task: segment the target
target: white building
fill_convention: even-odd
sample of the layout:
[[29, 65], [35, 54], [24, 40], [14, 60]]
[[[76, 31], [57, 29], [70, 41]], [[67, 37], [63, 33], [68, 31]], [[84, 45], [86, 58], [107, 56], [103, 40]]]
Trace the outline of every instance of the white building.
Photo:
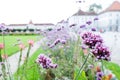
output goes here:
[[[97, 29], [101, 30], [101, 29], [113, 31], [120, 31], [120, 2], [116, 1], [114, 1], [109, 7], [100, 13], [96, 14], [95, 12], [85, 12], [81, 10], [80, 10], [76, 13], [70, 17], [69, 16], [68, 23], [69, 21], [69, 26], [72, 24], [77, 24], [76, 30], [77, 29], [82, 25], [86, 25], [87, 20], [88, 21], [92, 21], [92, 25], [91, 23], [90, 27], [97, 27]], [[95, 22], [94, 18], [98, 18], [99, 20], [98, 21], [96, 20]]]
[[11, 29], [30, 29], [39, 30], [43, 31], [48, 29], [52, 29], [56, 26], [54, 24], [50, 23], [32, 23], [32, 21], [30, 21], [29, 24], [12, 24], [6, 25], [6, 28]]
[[90, 21], [94, 19], [97, 15], [95, 12], [85, 12], [81, 10], [78, 11], [78, 12], [73, 15], [74, 16], [69, 17], [69, 25], [74, 24], [82, 25], [87, 23], [86, 22], [90, 20]]
[[[79, 10], [79, 11], [70, 17], [69, 16], [69, 20], [68, 18], [69, 25], [76, 24], [75, 28], [73, 27], [76, 32], [80, 27], [81, 25], [85, 25], [85, 26], [89, 28], [98, 24], [94, 23], [93, 22], [95, 17], [96, 19], [97, 15], [95, 12], [85, 12], [81, 10]], [[91, 25], [87, 25], [86, 22], [88, 21], [92, 21], [92, 24]], [[89, 26], [90, 27], [88, 27], [88, 26]]]
[[57, 23], [55, 28], [58, 28], [56, 29], [61, 28], [67, 28], [68, 30], [68, 21], [62, 20], [61, 21]]
[[102, 27], [106, 29], [106, 30], [119, 31], [120, 31], [120, 2], [116, 1], [112, 3], [107, 9], [100, 13], [99, 14], [98, 16], [100, 20], [99, 21], [99, 27]]

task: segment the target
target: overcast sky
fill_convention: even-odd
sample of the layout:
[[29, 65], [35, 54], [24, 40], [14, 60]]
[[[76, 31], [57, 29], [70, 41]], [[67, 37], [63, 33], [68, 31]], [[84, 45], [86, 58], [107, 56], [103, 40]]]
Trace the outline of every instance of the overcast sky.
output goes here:
[[[78, 9], [79, 8], [81, 8], [83, 10], [88, 10], [90, 4], [94, 3], [101, 4], [103, 8], [104, 9], [110, 5], [113, 1], [116, 1], [114, 0], [84, 0], [86, 2], [84, 3], [76, 3], [77, 0], [0, 0], [0, 23], [11, 24], [15, 23], [19, 24], [24, 23], [29, 23], [30, 19], [31, 21], [32, 19], [33, 23], [54, 23], [58, 22], [63, 19], [66, 19], [75, 13]], [[80, 0], [82, 1], [84, 1], [82, 0]], [[119, 1], [120, 1], [120, 0], [117, 0]]]

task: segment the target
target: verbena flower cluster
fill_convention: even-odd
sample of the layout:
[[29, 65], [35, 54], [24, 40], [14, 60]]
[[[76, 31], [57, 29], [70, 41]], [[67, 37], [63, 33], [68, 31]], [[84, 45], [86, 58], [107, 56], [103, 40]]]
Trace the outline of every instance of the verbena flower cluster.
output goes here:
[[5, 28], [6, 27], [2, 24], [0, 24], [0, 28], [1, 30]]
[[96, 28], [91, 28], [91, 31], [96, 31]]
[[70, 28], [77, 25], [78, 24], [73, 24], [69, 26]]
[[85, 23], [89, 25], [93, 23], [91, 21], [87, 21], [87, 22]]
[[86, 27], [86, 25], [81, 25], [80, 28], [82, 28]]
[[86, 44], [89, 48], [93, 49], [98, 42], [102, 43], [103, 41], [103, 39], [98, 35], [96, 35], [90, 32], [86, 32], [82, 35], [83, 43]]
[[110, 59], [110, 52], [107, 47], [100, 43], [98, 43], [94, 46], [96, 47], [92, 50], [92, 52], [95, 56], [97, 59], [103, 59], [109, 61]]
[[110, 52], [107, 47], [103, 45], [103, 39], [98, 35], [94, 34], [90, 32], [87, 32], [82, 35], [83, 43], [88, 46], [91, 50], [91, 51], [93, 54], [98, 60], [101, 59], [109, 61], [110, 59]]
[[53, 64], [51, 59], [45, 55], [44, 54], [40, 54], [37, 59], [36, 62], [42, 66], [42, 68], [48, 69], [51, 68], [57, 68], [57, 64]]
[[65, 44], [66, 42], [66, 40], [58, 39], [56, 39], [51, 45], [47, 45], [51, 48], [52, 48], [58, 44], [58, 43]]
[[102, 79], [104, 75], [104, 74], [101, 70], [99, 66], [97, 66], [96, 69], [96, 80], [102, 80]]
[[102, 78], [104, 75], [105, 74], [101, 71], [100, 71], [96, 73], [96, 80], [102, 80]]
[[54, 29], [51, 31], [46, 32], [45, 36], [46, 36], [47, 41], [46, 42], [47, 45], [51, 48], [55, 47], [58, 43], [65, 44], [67, 41], [68, 39], [69, 41], [70, 37], [69, 33], [66, 29], [66, 27], [65, 29], [63, 25], [62, 27], [55, 29]]
[[[81, 31], [81, 29], [85, 29], [86, 30], [86, 29], [89, 29], [90, 27], [87, 27], [94, 23], [95, 21], [100, 20], [96, 17], [93, 20], [88, 20], [88, 21], [86, 21], [86, 23], [82, 25], [80, 25], [80, 31]], [[95, 27], [91, 27], [91, 31], [97, 31], [97, 29]], [[87, 25], [89, 25], [87, 26]], [[79, 32], [78, 32], [79, 33]]]
[[97, 17], [93, 19], [95, 20], [93, 21], [99, 20]]

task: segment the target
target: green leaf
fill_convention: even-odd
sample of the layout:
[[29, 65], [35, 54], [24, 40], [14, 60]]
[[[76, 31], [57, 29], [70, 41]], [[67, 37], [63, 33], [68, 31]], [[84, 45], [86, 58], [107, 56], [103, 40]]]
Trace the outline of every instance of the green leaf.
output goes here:
[[[79, 75], [77, 80], [87, 80], [87, 78], [84, 70], [83, 72], [82, 70], [81, 75]], [[76, 67], [75, 70], [74, 74], [74, 78], [75, 80], [77, 73], [78, 75], [79, 69], [79, 67]]]

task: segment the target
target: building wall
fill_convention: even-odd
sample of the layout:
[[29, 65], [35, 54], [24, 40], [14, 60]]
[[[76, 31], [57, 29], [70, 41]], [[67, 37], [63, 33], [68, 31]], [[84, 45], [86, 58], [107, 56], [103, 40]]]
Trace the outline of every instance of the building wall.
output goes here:
[[68, 23], [69, 22], [59, 22], [61, 23], [57, 23], [55, 29], [61, 28], [65, 27], [63, 28], [69, 29], [68, 26], [69, 28]]
[[78, 28], [79, 30], [81, 25], [85, 25], [87, 21], [91, 21], [93, 23], [90, 25], [86, 25], [86, 28], [97, 27], [98, 27], [98, 22], [93, 20], [95, 19], [94, 18], [98, 17], [96, 16], [98, 15], [92, 15], [88, 16], [87, 14], [87, 16], [83, 15], [79, 16], [72, 16], [68, 19], [69, 25], [69, 26], [73, 24], [78, 24], [74, 27], [74, 31], [75, 29], [77, 32]]
[[39, 29], [44, 30], [52, 28], [52, 29], [56, 26], [52, 25], [36, 25], [38, 26], [32, 25], [28, 25], [28, 28], [33, 29]]
[[28, 29], [26, 28], [31, 29], [36, 29], [45, 30], [51, 28], [53, 29], [55, 26], [53, 25], [38, 25], [36, 26], [32, 24], [27, 24], [29, 25], [21, 26], [6, 26], [6, 28], [13, 29]]
[[113, 12], [109, 12], [103, 13], [98, 16], [99, 18], [99, 27], [102, 28], [106, 29], [107, 31], [111, 30], [109, 31], [116, 31], [118, 26], [118, 31], [120, 31], [120, 12], [119, 11], [115, 12], [111, 11]]
[[26, 29], [27, 26], [6, 26], [6, 28], [11, 29]]
[[[97, 16], [96, 15], [94, 16], [84, 16], [86, 15], [78, 16], [71, 16], [68, 21], [69, 23], [69, 25], [74, 24], [78, 24], [77, 26], [77, 30], [81, 24], [82, 25], [86, 23], [86, 21], [90, 21], [89, 20], [93, 22], [90, 27], [96, 27], [98, 29], [102, 29], [108, 31], [118, 31], [116, 30], [120, 31], [120, 11], [112, 11], [110, 12], [106, 12], [102, 13]], [[98, 17], [100, 19], [97, 21], [93, 21], [95, 17]]]

